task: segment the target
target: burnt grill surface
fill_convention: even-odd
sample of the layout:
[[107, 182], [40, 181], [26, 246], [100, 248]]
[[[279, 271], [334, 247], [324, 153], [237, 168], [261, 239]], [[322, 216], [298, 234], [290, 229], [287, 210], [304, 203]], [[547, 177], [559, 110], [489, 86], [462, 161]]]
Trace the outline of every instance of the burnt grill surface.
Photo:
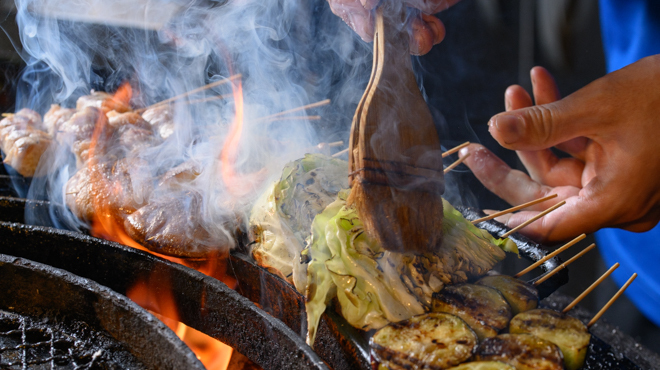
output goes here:
[[327, 369], [326, 365], [301, 337], [281, 322], [257, 307], [247, 299], [221, 282], [184, 266], [172, 263], [153, 255], [115, 243], [64, 230], [13, 223], [0, 222], [0, 253], [7, 254], [45, 263], [97, 282], [121, 294], [125, 294], [135, 283], [155, 274], [169, 277], [172, 284], [171, 288], [179, 315], [178, 320], [231, 346], [264, 369]]
[[58, 321], [21, 315], [12, 312], [0, 311], [0, 369], [19, 370], [37, 368], [45, 368], [54, 370], [65, 369], [124, 369], [128, 368], [138, 370], [147, 369], [130, 352], [114, 339], [89, 327], [86, 323], [74, 320], [70, 320], [66, 323]]
[[161, 322], [128, 299], [96, 283], [56, 268], [20, 258], [0, 254], [0, 363], [3, 369], [38, 369], [42, 368], [93, 369], [196, 369], [203, 370], [202, 364], [183, 342]]

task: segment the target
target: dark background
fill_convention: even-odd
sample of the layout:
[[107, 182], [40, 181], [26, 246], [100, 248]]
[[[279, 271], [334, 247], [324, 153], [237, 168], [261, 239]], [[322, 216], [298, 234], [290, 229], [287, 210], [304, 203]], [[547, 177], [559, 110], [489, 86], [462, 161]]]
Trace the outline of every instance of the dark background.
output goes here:
[[[487, 132], [487, 122], [491, 116], [504, 110], [503, 98], [506, 87], [516, 83], [531, 91], [529, 71], [534, 65], [542, 65], [554, 74], [561, 92], [565, 96], [605, 74], [605, 70], [598, 17], [598, 0], [557, 0], [553, 1], [511, 0], [465, 0], [439, 15], [448, 30], [445, 40], [427, 55], [415, 59], [415, 67], [433, 112], [445, 146], [450, 147], [468, 140], [483, 143], [513, 167], [523, 169], [514, 152], [501, 148]], [[320, 46], [331, 42], [327, 38], [335, 34], [349, 38], [351, 33], [339, 19], [330, 13], [326, 2], [300, 0], [312, 21], [309, 25], [302, 22], [298, 30], [292, 30], [292, 37], [305, 40], [321, 37], [326, 39], [315, 43], [301, 42], [296, 50], [301, 57], [301, 75], [310, 75], [331, 69], [332, 76], [317, 100], [332, 97], [334, 104], [323, 112], [324, 121], [318, 125], [319, 136], [330, 142], [338, 139], [347, 140], [348, 130], [360, 91], [347, 91], [343, 82], [356, 76], [366, 84], [370, 63], [354, 67], [350, 76], [342, 66], [347, 60]], [[4, 31], [0, 36], [0, 112], [14, 111], [17, 77], [24, 65], [20, 56], [20, 44], [11, 3], [0, 2], [0, 25]], [[629, 300], [623, 297], [605, 314], [604, 319], [616, 325], [651, 350], [660, 352], [658, 328], [640, 314]], [[505, 209], [507, 204], [483, 188], [467, 169], [458, 167], [447, 179], [460, 184], [459, 191], [463, 204], [486, 209]], [[576, 297], [607, 269], [597, 252], [591, 252], [569, 267], [570, 282], [560, 291]], [[619, 289], [609, 278], [580, 305], [594, 313]], [[371, 47], [352, 37], [358, 50], [368, 53]], [[579, 245], [586, 246], [594, 240], [590, 237]], [[521, 269], [522, 264], [513, 263], [510, 269]]]

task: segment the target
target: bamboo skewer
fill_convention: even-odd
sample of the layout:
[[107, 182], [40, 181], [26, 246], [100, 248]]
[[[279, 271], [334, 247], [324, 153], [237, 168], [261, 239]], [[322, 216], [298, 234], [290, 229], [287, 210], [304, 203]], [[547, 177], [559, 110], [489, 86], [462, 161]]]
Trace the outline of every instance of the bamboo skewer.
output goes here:
[[262, 117], [254, 121], [257, 122], [266, 121], [272, 118], [277, 117], [291, 113], [294, 113], [300, 111], [314, 108], [330, 104], [331, 100], [329, 99], [325, 99], [327, 100], [319, 101], [319, 102], [306, 105], [300, 107], [285, 111], [274, 114], [268, 116]]
[[344, 141], [335, 141], [337, 142], [332, 142], [327, 144], [328, 147], [335, 147], [342, 146], [344, 143]]
[[254, 122], [273, 122], [277, 121], [296, 120], [320, 120], [321, 116], [316, 115], [312, 116], [305, 115], [303, 116], [293, 116], [273, 117], [266, 120], [259, 119], [258, 121], [251, 121]]
[[520, 225], [509, 231], [503, 235], [502, 234], [502, 238], [505, 238], [525, 227], [535, 221], [553, 211], [562, 206], [566, 203], [566, 201], [562, 201], [549, 208], [526, 221]]
[[637, 277], [637, 273], [633, 273], [633, 274], [625, 284], [621, 288], [591, 320], [587, 325], [588, 328], [592, 326], [605, 312], [623, 293], [628, 287], [635, 279]]
[[554, 257], [565, 250], [574, 245], [586, 237], [586, 234], [582, 234], [563, 246], [539, 260], [525, 269], [513, 276], [518, 278], [531, 271], [535, 268], [546, 262], [548, 260]]
[[12, 117], [16, 114], [12, 113], [2, 113], [1, 116], [6, 118], [8, 117]]
[[159, 106], [167, 104], [171, 102], [188, 96], [211, 88], [225, 84], [233, 80], [241, 78], [243, 76], [240, 74], [236, 74], [226, 79], [220, 80], [203, 86], [184, 93], [162, 101], [156, 103], [146, 107], [134, 111], [140, 113], [149, 109]]
[[349, 148], [347, 148], [343, 150], [332, 155], [332, 157], [336, 157], [335, 158], [340, 156], [348, 152], [349, 150]]
[[557, 197], [557, 194], [552, 194], [552, 195], [537, 199], [517, 206], [498, 212], [492, 214], [472, 221], [471, 220], [472, 224], [476, 224], [485, 221], [493, 219], [503, 215], [517, 211], [543, 202], [553, 198]]
[[194, 104], [203, 103], [216, 100], [222, 100], [233, 97], [233, 94], [224, 94], [222, 95], [214, 96], [206, 98], [191, 100], [184, 102], [184, 103], [189, 105]]
[[470, 156], [469, 152], [467, 155], [457, 160], [443, 170], [444, 174], [446, 174], [462, 163], [464, 161]]
[[615, 270], [620, 266], [618, 262], [612, 266], [599, 278], [590, 286], [576, 298], [567, 306], [562, 310], [562, 313], [566, 313], [569, 311], [588, 295], [591, 292]]
[[444, 158], [459, 151], [461, 149], [469, 145], [471, 143], [468, 141], [453, 148], [446, 151], [447, 152], [442, 153], [442, 158]]
[[538, 285], [542, 283], [557, 273], [565, 268], [573, 262], [594, 248], [597, 244], [593, 243], [592, 244], [574, 256], [551, 271], [547, 273], [542, 277], [533, 283], [534, 286]]

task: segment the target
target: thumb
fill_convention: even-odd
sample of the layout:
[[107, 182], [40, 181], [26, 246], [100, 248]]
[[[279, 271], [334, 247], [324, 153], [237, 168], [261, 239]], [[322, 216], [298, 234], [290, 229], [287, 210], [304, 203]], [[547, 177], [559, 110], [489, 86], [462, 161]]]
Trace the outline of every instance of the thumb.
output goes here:
[[539, 105], [507, 112], [496, 115], [489, 120], [489, 132], [501, 145], [509, 149], [528, 151], [546, 149], [580, 136], [587, 136], [589, 128], [593, 124], [587, 114], [583, 114], [581, 109], [577, 109], [564, 99], [549, 104]]

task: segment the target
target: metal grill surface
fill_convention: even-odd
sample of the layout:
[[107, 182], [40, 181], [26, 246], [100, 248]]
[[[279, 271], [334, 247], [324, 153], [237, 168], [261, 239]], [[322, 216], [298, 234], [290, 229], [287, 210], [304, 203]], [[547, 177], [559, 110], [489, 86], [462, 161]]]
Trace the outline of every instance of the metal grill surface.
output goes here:
[[147, 369], [117, 341], [104, 334], [94, 330], [84, 323], [76, 321], [70, 321], [65, 324], [54, 320], [44, 320], [5, 311], [0, 311], [0, 369], [13, 370], [36, 369], [60, 370], [133, 369]]

